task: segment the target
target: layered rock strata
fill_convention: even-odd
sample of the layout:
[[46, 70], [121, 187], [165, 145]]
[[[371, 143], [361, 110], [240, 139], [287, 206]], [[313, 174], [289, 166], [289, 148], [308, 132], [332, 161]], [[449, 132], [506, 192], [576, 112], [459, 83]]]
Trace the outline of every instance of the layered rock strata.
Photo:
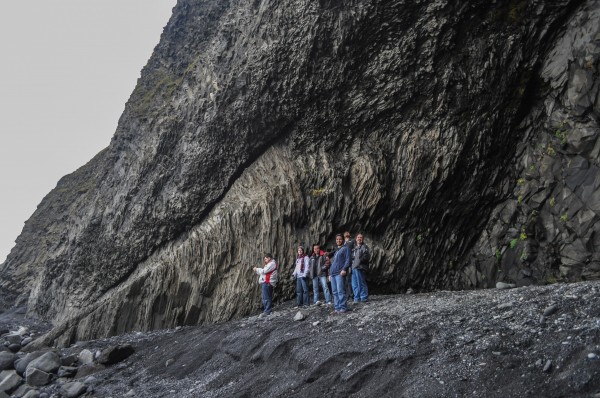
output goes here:
[[524, 2], [444, 1], [218, 1], [180, 0], [126, 107], [110, 146], [73, 174], [63, 178], [27, 222], [15, 248], [0, 269], [0, 282], [6, 301], [27, 301], [29, 314], [55, 320], [57, 327], [44, 341], [61, 343], [135, 330], [222, 321], [254, 311], [261, 305], [250, 266], [259, 262], [264, 251], [273, 251], [279, 260], [283, 277], [278, 297], [291, 297], [289, 269], [297, 243], [331, 243], [340, 230], [362, 231], [375, 254], [369, 278], [373, 292], [490, 287], [498, 280], [520, 284], [599, 277], [595, 256], [597, 143], [599, 106], [598, 89], [599, 1]]

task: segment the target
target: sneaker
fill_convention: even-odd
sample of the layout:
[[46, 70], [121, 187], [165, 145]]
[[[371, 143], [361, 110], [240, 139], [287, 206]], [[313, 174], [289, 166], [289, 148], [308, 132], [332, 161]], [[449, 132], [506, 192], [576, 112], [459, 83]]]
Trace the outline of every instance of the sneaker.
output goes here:
[[317, 301], [313, 304], [316, 305], [317, 305], [317, 306], [322, 304], [321, 301]]
[[335, 315], [339, 313], [339, 311], [337, 310], [335, 310], [331, 312], [330, 315]]
[[349, 311], [347, 310], [337, 310], [336, 312], [339, 314], [343, 314]]
[[258, 318], [262, 318], [266, 316], [268, 314], [262, 313], [258, 316]]
[[293, 309], [299, 309], [299, 306], [294, 306]]
[[332, 302], [327, 302], [326, 304], [327, 306], [331, 306], [332, 304]]

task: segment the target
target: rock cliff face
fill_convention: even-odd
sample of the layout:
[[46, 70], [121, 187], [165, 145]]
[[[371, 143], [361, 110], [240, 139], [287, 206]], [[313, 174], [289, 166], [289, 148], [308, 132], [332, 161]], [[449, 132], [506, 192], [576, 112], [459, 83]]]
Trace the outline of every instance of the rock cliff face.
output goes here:
[[15, 248], [0, 269], [0, 286], [8, 302], [27, 300], [29, 314], [55, 320], [56, 328], [45, 340], [60, 343], [136, 330], [223, 321], [256, 310], [261, 303], [251, 267], [269, 250], [280, 259], [283, 277], [278, 297], [292, 296], [288, 272], [297, 243], [331, 243], [336, 231], [362, 231], [375, 254], [369, 278], [373, 292], [490, 287], [498, 280], [520, 284], [568, 281], [600, 277], [599, 233], [600, 175], [598, 166], [600, 101], [598, 72], [600, 53], [600, 1], [415, 1], [236, 1], [180, 0], [126, 107], [110, 146], [73, 174], [63, 178], [27, 222]]

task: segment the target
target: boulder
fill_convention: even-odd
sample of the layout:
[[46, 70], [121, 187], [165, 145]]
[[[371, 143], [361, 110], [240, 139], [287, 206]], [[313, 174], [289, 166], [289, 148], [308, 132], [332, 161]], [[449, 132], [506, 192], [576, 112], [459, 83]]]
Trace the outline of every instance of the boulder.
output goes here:
[[128, 345], [123, 345], [111, 346], [102, 351], [97, 361], [101, 364], [109, 366], [117, 363], [122, 361], [132, 355], [135, 351], [131, 345], [127, 344]]
[[60, 367], [60, 357], [54, 352], [50, 351], [45, 353], [41, 356], [35, 359], [29, 363], [26, 369], [34, 368], [38, 369], [47, 373], [55, 373]]
[[104, 369], [106, 367], [100, 364], [86, 364], [79, 367], [75, 376], [76, 379], [80, 379]]
[[16, 360], [14, 364], [16, 370], [18, 374], [23, 375], [21, 376], [25, 375], [26, 369], [29, 364], [29, 363], [45, 354], [45, 351], [34, 351], [36, 352], [29, 353], [23, 357]]
[[6, 374], [0, 382], [0, 391], [4, 392], [9, 393], [15, 390], [19, 386], [23, 383], [23, 380], [15, 371], [11, 371]]
[[15, 355], [9, 352], [0, 352], [0, 371], [1, 371], [14, 368], [14, 364], [16, 357]]
[[34, 367], [28, 367], [26, 373], [26, 380], [27, 384], [31, 386], [38, 387], [44, 386], [48, 384], [52, 381], [52, 374], [43, 371]]

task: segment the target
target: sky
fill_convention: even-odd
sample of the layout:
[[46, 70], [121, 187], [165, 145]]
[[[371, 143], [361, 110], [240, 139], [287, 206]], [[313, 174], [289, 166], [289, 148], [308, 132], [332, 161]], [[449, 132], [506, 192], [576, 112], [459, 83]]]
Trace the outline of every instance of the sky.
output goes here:
[[107, 146], [116, 129], [118, 120], [143, 68], [159, 41], [163, 29], [177, 0], [44, 0], [10, 1], [0, 1], [0, 263], [4, 262], [23, 226], [46, 194], [55, 187], [61, 177], [74, 171]]

